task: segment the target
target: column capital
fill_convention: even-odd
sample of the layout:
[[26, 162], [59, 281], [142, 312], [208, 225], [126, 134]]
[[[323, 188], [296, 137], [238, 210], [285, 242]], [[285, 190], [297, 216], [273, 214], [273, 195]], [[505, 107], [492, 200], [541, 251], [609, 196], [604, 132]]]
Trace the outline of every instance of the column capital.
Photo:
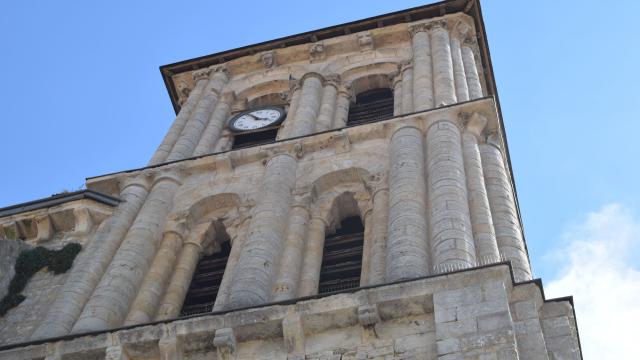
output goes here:
[[402, 79], [401, 72], [398, 68], [398, 70], [391, 73], [387, 75], [389, 79], [391, 86], [392, 91], [398, 83], [401, 83]]
[[168, 220], [165, 226], [163, 234], [166, 235], [172, 233], [183, 239], [186, 232], [187, 222], [186, 220], [187, 214], [183, 212], [179, 213], [173, 213], [168, 216]]
[[405, 72], [405, 71], [413, 68], [413, 62], [410, 60], [406, 60], [399, 63], [398, 66], [399, 71], [401, 74]]
[[486, 139], [485, 143], [489, 145], [493, 146], [499, 150], [502, 154], [501, 140], [500, 142], [500, 135], [497, 129], [493, 129], [493, 130], [486, 131]]
[[466, 131], [472, 134], [479, 140], [481, 140], [483, 132], [488, 122], [487, 117], [477, 112], [472, 113], [462, 112], [458, 114], [460, 120]]
[[236, 101], [236, 95], [235, 91], [229, 91], [222, 93], [219, 100], [230, 105], [231, 104]]
[[331, 74], [324, 77], [324, 81], [323, 85], [326, 86], [332, 86], [336, 88], [336, 90], [338, 90], [340, 86], [341, 80], [340, 76], [337, 74]]
[[348, 84], [342, 84], [338, 89], [338, 96], [342, 96], [348, 98], [349, 100], [352, 96], [352, 89], [350, 85]]
[[427, 32], [428, 28], [428, 23], [424, 22], [420, 22], [422, 23], [418, 23], [412, 24], [408, 26], [408, 30], [411, 36], [412, 37], [413, 37], [418, 33], [423, 32]]
[[227, 64], [222, 64], [218, 65], [213, 65], [208, 68], [213, 74], [214, 75], [223, 75], [227, 77], [230, 75], [229, 70]]
[[211, 73], [211, 69], [209, 68], [204, 68], [206, 69], [201, 69], [193, 71], [192, 74], [193, 79], [197, 82], [201, 80], [205, 80], [209, 78], [209, 76]]
[[468, 37], [469, 33], [470, 35], [471, 26], [465, 22], [461, 20], [454, 26], [454, 32], [453, 30], [454, 37], [463, 40]]
[[443, 29], [447, 29], [448, 25], [448, 21], [445, 19], [440, 19], [429, 22], [427, 25], [428, 30]]
[[465, 46], [466, 45], [471, 47], [475, 47], [477, 44], [477, 40], [474, 33], [471, 35], [466, 37], [463, 42]]
[[176, 168], [165, 171], [161, 172], [156, 172], [152, 183], [152, 187], [163, 181], [168, 181], [176, 183], [178, 185], [182, 185], [182, 179], [184, 171], [181, 169]]
[[309, 72], [305, 74], [304, 74], [300, 80], [299, 82], [303, 85], [306, 80], [313, 77], [317, 78], [321, 83], [324, 82], [325, 78], [324, 76], [316, 72]]

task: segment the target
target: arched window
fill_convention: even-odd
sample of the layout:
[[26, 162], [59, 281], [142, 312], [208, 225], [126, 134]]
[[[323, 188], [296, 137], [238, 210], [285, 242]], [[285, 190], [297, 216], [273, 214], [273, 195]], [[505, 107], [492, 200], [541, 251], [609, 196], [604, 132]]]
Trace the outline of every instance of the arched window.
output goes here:
[[203, 313], [211, 312], [217, 296], [231, 248], [230, 242], [227, 240], [220, 245], [219, 251], [207, 256], [203, 256], [198, 263], [181, 309], [180, 316], [185, 316]]
[[392, 90], [388, 88], [377, 88], [359, 93], [356, 97], [355, 103], [350, 104], [347, 125], [351, 126], [384, 120], [393, 117], [394, 103], [394, 99]]
[[340, 227], [333, 234], [326, 236], [325, 241], [319, 282], [318, 293], [324, 293], [359, 287], [362, 264], [364, 229], [362, 222], [359, 216], [352, 216], [341, 220]]

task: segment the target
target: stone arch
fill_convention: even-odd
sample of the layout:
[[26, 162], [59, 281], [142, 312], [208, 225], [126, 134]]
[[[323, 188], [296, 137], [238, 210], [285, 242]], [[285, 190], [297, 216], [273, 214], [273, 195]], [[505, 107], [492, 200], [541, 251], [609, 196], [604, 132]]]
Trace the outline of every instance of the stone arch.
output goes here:
[[[236, 234], [236, 226], [239, 221], [239, 217], [240, 197], [234, 193], [220, 193], [202, 198], [192, 204], [186, 212], [186, 220], [187, 226], [190, 230], [186, 237], [199, 242], [205, 248], [213, 246], [208, 251], [216, 251], [220, 244]], [[214, 239], [211, 238], [211, 234], [216, 234]], [[206, 243], [211, 240], [215, 240], [211, 243]]]
[[319, 177], [313, 182], [312, 189], [313, 195], [312, 216], [321, 217], [330, 228], [326, 229], [330, 232], [334, 231], [336, 226], [339, 226], [341, 220], [350, 216], [358, 216], [364, 221], [363, 217], [370, 204], [370, 194], [367, 185], [367, 179], [370, 177], [368, 172], [361, 168], [348, 168], [327, 173]]
[[249, 107], [272, 105], [280, 105], [285, 103], [288, 94], [290, 90], [290, 82], [288, 78], [283, 79], [273, 79], [256, 84], [236, 91], [236, 99], [241, 101], [246, 100]]

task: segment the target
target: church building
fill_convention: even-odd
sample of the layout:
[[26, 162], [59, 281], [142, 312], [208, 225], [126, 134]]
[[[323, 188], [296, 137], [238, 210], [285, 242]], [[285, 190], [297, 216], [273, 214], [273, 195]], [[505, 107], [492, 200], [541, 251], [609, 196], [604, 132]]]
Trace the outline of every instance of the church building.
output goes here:
[[479, 1], [449, 0], [165, 65], [160, 69], [177, 116], [147, 165], [86, 179], [86, 190], [58, 195], [0, 209], [0, 360], [103, 360], [287, 359], [292, 360], [420, 359], [437, 360], [582, 359], [572, 297], [546, 299], [540, 279], [533, 279], [510, 163], [508, 148]]

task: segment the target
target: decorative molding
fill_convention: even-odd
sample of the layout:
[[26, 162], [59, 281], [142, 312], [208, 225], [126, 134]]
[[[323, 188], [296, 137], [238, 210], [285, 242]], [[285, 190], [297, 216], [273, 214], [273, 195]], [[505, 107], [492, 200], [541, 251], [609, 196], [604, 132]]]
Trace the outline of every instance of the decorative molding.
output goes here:
[[271, 69], [277, 66], [277, 62], [276, 55], [275, 51], [269, 51], [262, 53], [260, 56], [261, 61], [263, 65], [266, 69]]
[[202, 69], [194, 71], [193, 70], [192, 76], [195, 82], [196, 81], [197, 82], [201, 80], [207, 80], [211, 72], [211, 68], [205, 68], [207, 69]]
[[374, 49], [374, 43], [373, 38], [370, 32], [366, 31], [367, 32], [363, 32], [356, 34], [359, 46], [361, 51], [369, 51]]
[[311, 62], [315, 62], [324, 60], [326, 56], [324, 44], [320, 42], [319, 42], [312, 44], [309, 48], [309, 52], [310, 60]]
[[448, 21], [445, 19], [440, 19], [428, 23], [427, 26], [430, 31], [432, 31], [438, 29], [444, 29], [446, 30], [448, 26]]
[[424, 23], [419, 23], [413, 24], [408, 26], [408, 30], [412, 38], [413, 37], [418, 33], [421, 32], [427, 32], [429, 28], [427, 23], [422, 22]]
[[331, 74], [324, 77], [324, 85], [327, 86], [327, 85], [335, 87], [338, 90], [341, 82], [341, 77], [337, 74]]

